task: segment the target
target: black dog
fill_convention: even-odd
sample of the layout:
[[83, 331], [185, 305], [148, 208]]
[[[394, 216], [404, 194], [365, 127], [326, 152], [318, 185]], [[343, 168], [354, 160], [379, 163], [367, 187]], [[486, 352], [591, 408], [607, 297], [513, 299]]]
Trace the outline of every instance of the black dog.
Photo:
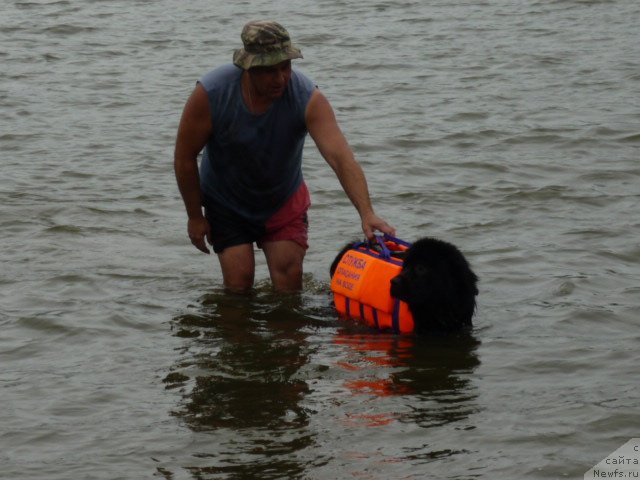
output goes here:
[[[472, 318], [476, 308], [477, 284], [478, 279], [463, 254], [453, 245], [441, 240], [430, 238], [424, 238], [415, 242], [403, 255], [403, 266], [400, 274], [391, 280], [390, 295], [407, 303], [414, 320], [414, 330], [417, 334], [441, 331], [455, 331], [472, 327]], [[331, 277], [344, 253], [350, 249], [353, 244], [348, 244], [341, 251], [331, 265], [330, 271]]]

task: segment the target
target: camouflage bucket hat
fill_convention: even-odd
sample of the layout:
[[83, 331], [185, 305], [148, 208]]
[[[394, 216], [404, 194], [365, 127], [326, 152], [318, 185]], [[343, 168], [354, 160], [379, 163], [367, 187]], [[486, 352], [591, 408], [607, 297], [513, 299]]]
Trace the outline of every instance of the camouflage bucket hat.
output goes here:
[[300, 50], [291, 44], [290, 37], [286, 29], [281, 25], [273, 21], [252, 21], [246, 24], [242, 30], [241, 37], [244, 47], [235, 51], [233, 57], [233, 63], [238, 66], [246, 70], [252, 67], [259, 66], [271, 66], [286, 60], [298, 58], [303, 58]]

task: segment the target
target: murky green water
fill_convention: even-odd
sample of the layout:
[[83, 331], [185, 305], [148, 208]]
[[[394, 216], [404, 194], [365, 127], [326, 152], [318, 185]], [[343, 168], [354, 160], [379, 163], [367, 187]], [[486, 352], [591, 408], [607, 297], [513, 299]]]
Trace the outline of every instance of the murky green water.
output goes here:
[[[3, 234], [0, 277], [0, 426], [0, 477], [10, 479], [131, 479], [297, 478], [301, 479], [576, 478], [639, 432], [638, 375], [640, 123], [639, 5], [633, 0], [542, 2], [364, 2], [342, 1], [246, 2], [84, 1], [5, 1], [0, 8], [0, 153], [0, 224]], [[295, 65], [313, 78], [332, 102], [342, 126], [367, 173], [376, 208], [409, 241], [429, 234], [455, 243], [467, 256], [481, 280], [476, 328], [470, 337], [407, 338], [384, 335], [338, 320], [331, 306], [327, 270], [338, 247], [360, 234], [357, 216], [310, 141], [303, 169], [312, 194], [311, 233], [303, 294], [285, 298], [272, 294], [260, 255], [255, 293], [248, 297], [224, 296], [216, 260], [197, 253], [187, 241], [185, 216], [172, 173], [173, 142], [181, 108], [197, 77], [230, 58], [245, 20], [274, 17], [286, 25], [306, 57]]]

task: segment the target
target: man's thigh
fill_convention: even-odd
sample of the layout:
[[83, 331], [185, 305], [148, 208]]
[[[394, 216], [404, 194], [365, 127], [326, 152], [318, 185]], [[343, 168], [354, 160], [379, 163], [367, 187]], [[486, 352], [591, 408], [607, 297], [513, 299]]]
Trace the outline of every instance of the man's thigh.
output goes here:
[[218, 257], [222, 272], [224, 285], [228, 290], [239, 292], [247, 291], [253, 286], [255, 270], [255, 260], [252, 243], [246, 243], [225, 248], [222, 252], [218, 253]]
[[302, 282], [303, 262], [306, 251], [306, 249], [297, 242], [289, 240], [265, 242], [262, 246], [266, 259], [273, 285], [276, 290], [285, 291], [299, 291], [302, 287]]

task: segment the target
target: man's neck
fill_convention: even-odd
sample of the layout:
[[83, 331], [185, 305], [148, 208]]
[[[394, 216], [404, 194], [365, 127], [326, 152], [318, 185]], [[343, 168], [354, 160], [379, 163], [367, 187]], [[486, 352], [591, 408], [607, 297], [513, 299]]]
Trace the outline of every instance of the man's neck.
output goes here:
[[264, 113], [274, 101], [272, 99], [261, 95], [259, 93], [253, 84], [248, 72], [244, 71], [242, 78], [242, 93], [245, 104], [251, 113], [256, 114]]

